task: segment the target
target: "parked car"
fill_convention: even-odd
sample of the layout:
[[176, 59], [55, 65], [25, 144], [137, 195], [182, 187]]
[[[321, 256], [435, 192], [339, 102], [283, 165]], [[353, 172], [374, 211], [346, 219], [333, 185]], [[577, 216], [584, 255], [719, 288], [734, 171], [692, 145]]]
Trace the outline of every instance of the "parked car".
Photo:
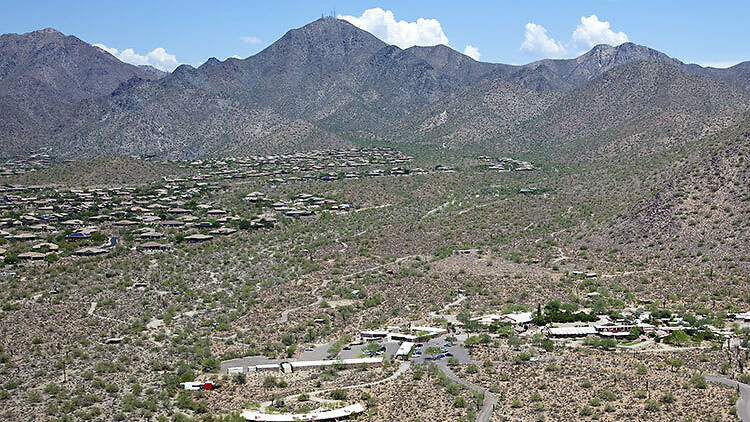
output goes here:
[[350, 350], [352, 349], [351, 346], [345, 346], [344, 345], [343, 350]]
[[313, 351], [314, 349], [311, 347], [306, 347], [304, 350], [304, 351], [309, 352]]

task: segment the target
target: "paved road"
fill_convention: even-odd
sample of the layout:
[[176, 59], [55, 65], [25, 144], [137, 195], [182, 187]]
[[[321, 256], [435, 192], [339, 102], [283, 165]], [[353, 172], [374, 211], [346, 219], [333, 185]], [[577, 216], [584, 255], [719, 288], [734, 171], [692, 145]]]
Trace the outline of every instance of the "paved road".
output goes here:
[[750, 422], [750, 386], [746, 384], [733, 380], [722, 377], [709, 375], [705, 376], [706, 380], [712, 383], [728, 386], [737, 389], [739, 386], [740, 396], [736, 404], [738, 415], [743, 422]]
[[[399, 367], [394, 373], [387, 377], [382, 379], [366, 383], [318, 390], [305, 393], [301, 393], [287, 396], [282, 398], [284, 401], [292, 399], [296, 399], [303, 394], [305, 394], [309, 396], [311, 400], [322, 403], [330, 402], [334, 402], [336, 401], [323, 398], [317, 396], [330, 392], [337, 389], [350, 390], [350, 389], [367, 388], [392, 381], [398, 378], [406, 372], [410, 366], [410, 362], [402, 362]], [[261, 411], [265, 411], [273, 402], [269, 401], [261, 403]]]
[[[305, 393], [301, 393], [283, 397], [284, 400], [295, 399], [301, 395], [306, 394], [311, 397], [330, 392], [337, 389], [349, 390], [352, 389], [367, 388], [392, 381], [398, 378], [407, 371], [411, 364], [411, 363], [407, 361], [401, 363], [398, 369], [388, 377], [371, 382], [345, 386], [318, 390]], [[264, 402], [261, 407], [269, 406], [271, 402]]]
[[488, 390], [482, 387], [472, 383], [459, 377], [447, 366], [446, 362], [441, 361], [436, 366], [452, 381], [465, 386], [470, 389], [484, 394], [484, 398], [482, 406], [475, 419], [476, 422], [488, 422], [498, 401], [497, 396], [496, 396]]
[[406, 361], [401, 363], [398, 369], [392, 374], [389, 377], [374, 381], [366, 383], [359, 384], [333, 388], [322, 390], [315, 391], [307, 394], [314, 395], [326, 393], [332, 391], [336, 389], [342, 389], [346, 390], [353, 389], [366, 388], [385, 383], [392, 381], [398, 378], [406, 372], [410, 366], [410, 362]]

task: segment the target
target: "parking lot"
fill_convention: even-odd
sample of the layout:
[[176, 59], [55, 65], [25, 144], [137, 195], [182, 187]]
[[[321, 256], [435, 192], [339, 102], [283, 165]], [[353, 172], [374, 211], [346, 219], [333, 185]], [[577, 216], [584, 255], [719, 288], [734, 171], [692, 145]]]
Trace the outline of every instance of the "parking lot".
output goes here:
[[[465, 347], [458, 345], [453, 345], [445, 348], [447, 335], [444, 335], [430, 340], [422, 345], [424, 346], [419, 349], [423, 352], [419, 357], [415, 357], [412, 354], [411, 360], [415, 363], [421, 363], [428, 362], [434, 359], [436, 356], [429, 355], [426, 351], [428, 348], [435, 347], [439, 349], [443, 348], [455, 358], [457, 359], [460, 364], [470, 363], [471, 361], [468, 351]], [[442, 350], [437, 356], [446, 354]], [[451, 356], [446, 356], [441, 359], [447, 359]]]
[[[263, 357], [245, 357], [222, 362], [220, 370], [225, 371], [230, 367], [247, 367], [261, 364], [278, 363], [286, 361], [310, 361], [334, 359], [350, 359], [366, 357], [362, 350], [368, 343], [343, 346], [338, 356], [328, 356], [328, 350], [335, 342], [330, 342], [306, 346], [297, 358], [270, 359]], [[423, 363], [435, 360], [438, 356], [443, 355], [440, 359], [456, 358], [460, 364], [470, 363], [471, 361], [468, 351], [465, 347], [458, 345], [447, 346], [446, 334], [423, 343], [421, 347], [415, 347], [415, 351], [420, 349], [421, 355], [410, 355], [410, 360], [417, 364]], [[392, 360], [402, 342], [384, 339], [375, 342], [384, 348], [380, 353], [372, 356], [380, 356], [387, 360]], [[432, 347], [442, 350], [434, 356], [430, 355], [425, 351]]]

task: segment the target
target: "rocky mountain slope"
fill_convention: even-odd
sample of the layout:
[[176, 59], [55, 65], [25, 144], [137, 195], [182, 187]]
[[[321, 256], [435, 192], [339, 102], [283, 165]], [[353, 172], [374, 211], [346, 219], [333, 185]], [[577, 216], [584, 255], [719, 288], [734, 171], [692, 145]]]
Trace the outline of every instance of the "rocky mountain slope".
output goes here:
[[748, 93], [737, 86], [709, 76], [690, 74], [673, 61], [659, 60], [655, 61], [637, 61], [614, 67], [579, 87], [566, 91], [549, 90], [541, 91], [529, 90], [499, 79], [483, 82], [443, 99], [388, 126], [386, 134], [393, 140], [432, 143], [448, 148], [491, 146], [499, 151], [530, 154], [542, 152], [568, 159], [589, 159], [623, 153], [648, 153], [697, 139], [736, 124], [750, 111]]
[[45, 134], [67, 117], [73, 106], [82, 100], [102, 97], [108, 95], [124, 82], [131, 80], [149, 80], [158, 77], [154, 72], [121, 62], [115, 57], [72, 36], [67, 36], [53, 29], [49, 28], [25, 34], [7, 34], [0, 36], [0, 134], [4, 145], [10, 150], [44, 141]]
[[647, 47], [626, 43], [616, 47], [601, 45], [574, 59], [544, 60], [521, 66], [478, 62], [445, 46], [397, 48], [342, 20], [323, 18], [288, 33], [264, 50], [246, 59], [209, 60], [197, 69], [184, 64], [168, 75], [124, 64], [105, 52], [53, 30], [3, 36], [0, 45], [0, 103], [3, 113], [0, 123], [7, 155], [49, 146], [57, 155], [152, 154], [168, 157], [188, 157], [240, 152], [266, 153], [349, 144], [344, 138], [359, 137], [524, 151], [541, 142], [557, 142], [596, 137], [614, 139], [616, 144], [636, 142], [639, 130], [653, 133], [652, 139], [674, 136], [673, 129], [691, 137], [715, 126], [716, 121], [747, 109], [748, 63], [728, 69], [714, 69], [685, 64]]

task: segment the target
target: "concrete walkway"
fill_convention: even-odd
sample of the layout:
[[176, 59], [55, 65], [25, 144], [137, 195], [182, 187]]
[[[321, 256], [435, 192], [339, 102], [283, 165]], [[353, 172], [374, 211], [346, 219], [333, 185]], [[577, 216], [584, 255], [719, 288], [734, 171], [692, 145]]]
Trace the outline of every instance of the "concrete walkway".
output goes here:
[[[335, 400], [330, 400], [317, 397], [318, 395], [328, 393], [334, 390], [340, 389], [341, 390], [347, 390], [363, 388], [367, 388], [392, 381], [400, 377], [407, 371], [411, 364], [408, 360], [401, 363], [398, 369], [391, 375], [385, 378], [370, 382], [353, 385], [325, 389], [304, 393], [301, 393], [283, 397], [284, 401], [291, 399], [298, 399], [303, 394], [305, 394], [310, 397], [310, 400], [318, 402], [335, 402]], [[273, 403], [269, 401], [261, 403], [261, 409], [264, 411]]]
[[740, 419], [744, 422], [750, 422], [750, 386], [741, 382], [718, 376], [705, 375], [707, 381], [715, 384], [727, 386], [737, 389], [739, 386], [740, 396], [736, 404], [737, 412]]
[[445, 362], [440, 362], [435, 365], [450, 379], [450, 380], [465, 386], [470, 389], [484, 394], [484, 398], [482, 407], [476, 416], [476, 422], [488, 422], [498, 401], [497, 396], [495, 395], [485, 388], [472, 383], [459, 377], [449, 368]]

